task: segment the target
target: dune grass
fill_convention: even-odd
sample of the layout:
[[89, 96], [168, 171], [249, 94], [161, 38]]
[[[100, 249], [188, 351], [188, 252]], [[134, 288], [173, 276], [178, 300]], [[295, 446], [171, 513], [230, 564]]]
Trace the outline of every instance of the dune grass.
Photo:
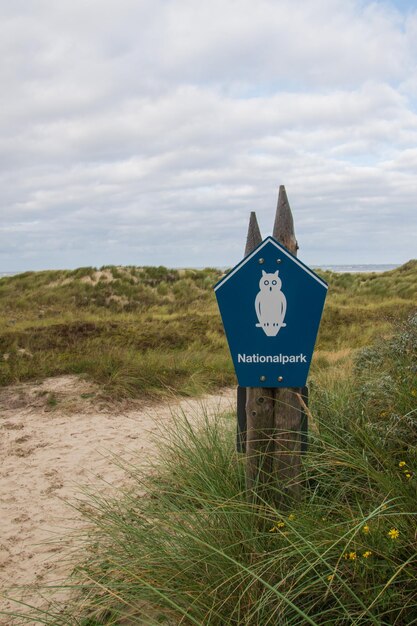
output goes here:
[[395, 331], [391, 340], [381, 340], [357, 353], [353, 368], [339, 358], [337, 375], [332, 368], [321, 368], [312, 384], [310, 408], [319, 430], [310, 434], [309, 451], [303, 458], [301, 502], [282, 512], [267, 504], [251, 504], [245, 494], [244, 459], [234, 451], [235, 416], [221, 415], [214, 419], [203, 418], [198, 426], [192, 426], [186, 416], [178, 417], [171, 431], [166, 435], [153, 471], [144, 474], [133, 465], [125, 466], [133, 487], [113, 499], [90, 496], [89, 506], [82, 508], [94, 528], [82, 545], [82, 560], [72, 577], [73, 600], [65, 607], [59, 605], [39, 618], [40, 623], [58, 626], [119, 626], [164, 624], [211, 626], [297, 626], [307, 624], [315, 626], [408, 626], [417, 622], [416, 494], [417, 488], [417, 315]]
[[[101, 386], [103, 393], [111, 397], [153, 397], [172, 392], [191, 395], [234, 383], [235, 377], [212, 287], [220, 277], [219, 269], [173, 270], [162, 267], [113, 267], [82, 268], [72, 271], [29, 272], [0, 279], [0, 385], [64, 374], [83, 374]], [[394, 322], [405, 318], [415, 308], [417, 300], [417, 261], [411, 261], [398, 269], [380, 274], [340, 274], [321, 272], [330, 287], [317, 344], [314, 367], [322, 368], [332, 363], [334, 353], [341, 353], [367, 345], [376, 337], [391, 335]]]

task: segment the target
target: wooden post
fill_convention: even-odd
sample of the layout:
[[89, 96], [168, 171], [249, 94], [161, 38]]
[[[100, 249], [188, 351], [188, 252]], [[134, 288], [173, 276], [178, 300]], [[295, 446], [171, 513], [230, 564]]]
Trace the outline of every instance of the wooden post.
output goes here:
[[293, 218], [285, 188], [282, 184], [279, 188], [278, 202], [273, 230], [273, 237], [280, 243], [290, 251], [293, 255], [297, 256], [297, 251], [299, 248], [295, 235]]
[[[298, 499], [300, 491], [299, 479], [301, 468], [301, 442], [302, 414], [300, 400], [301, 388], [247, 388], [246, 407], [247, 424], [246, 443], [247, 465], [246, 472], [248, 496], [253, 502], [259, 499], [266, 500], [280, 507], [286, 507], [291, 499]], [[273, 235], [276, 240], [283, 245], [293, 254], [297, 254], [298, 245], [295, 236], [293, 218], [284, 186], [280, 186]], [[262, 240], [255, 214], [251, 213], [245, 255], [249, 254]]]
[[[263, 498], [268, 498], [267, 490], [270, 483], [273, 469], [272, 462], [274, 422], [274, 390], [270, 389], [249, 387], [246, 391], [246, 447], [247, 461], [246, 474], [248, 495], [251, 500], [257, 495]], [[263, 241], [261, 235], [255, 213], [251, 212], [245, 251], [245, 257]]]
[[[286, 500], [297, 500], [300, 495], [302, 411], [300, 401], [303, 390], [298, 388], [276, 388], [274, 396], [274, 419], [275, 435], [274, 458], [272, 466], [272, 480], [277, 483], [284, 494], [288, 494], [288, 498], [279, 498], [277, 504], [286, 505]], [[293, 218], [284, 185], [279, 188], [278, 202], [273, 232], [273, 237], [284, 246], [296, 257], [299, 247], [295, 235]]]
[[262, 238], [255, 212], [251, 212], [250, 217], [248, 229], [247, 239], [245, 249], [245, 257], [249, 254], [262, 242]]
[[[243, 416], [238, 415], [237, 434], [237, 450], [240, 452], [247, 452], [247, 434], [250, 429], [251, 439], [253, 435], [253, 428], [256, 409], [254, 405], [256, 405], [256, 398], [255, 391], [251, 388], [244, 388], [238, 387], [237, 396], [238, 413], [240, 408], [241, 404], [245, 403], [246, 413], [246, 419], [242, 419]], [[255, 212], [251, 212], [248, 229], [247, 238], [244, 255], [246, 256], [249, 254], [262, 242], [262, 238]], [[253, 479], [248, 479], [249, 488], [253, 488]], [[249, 447], [250, 451], [250, 455], [254, 454], [252, 448], [255, 444], [251, 443]], [[256, 475], [257, 471], [254, 467], [254, 472]], [[248, 461], [248, 473], [250, 463]], [[250, 405], [248, 409], [248, 401]]]

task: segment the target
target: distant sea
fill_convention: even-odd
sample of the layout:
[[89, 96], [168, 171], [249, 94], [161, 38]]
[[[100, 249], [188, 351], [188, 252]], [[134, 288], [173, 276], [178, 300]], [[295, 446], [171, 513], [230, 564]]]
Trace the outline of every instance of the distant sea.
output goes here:
[[400, 264], [355, 264], [351, 265], [321, 265], [317, 267], [313, 266], [317, 268], [315, 269], [330, 270], [337, 273], [354, 273], [377, 272], [383, 272], [395, 269], [395, 268], [400, 267]]
[[[400, 266], [399, 264], [354, 264], [352, 265], [323, 265], [319, 266], [313, 265], [311, 266], [315, 269], [329, 270], [338, 273], [353, 273], [376, 272], [383, 272], [387, 271], [392, 270]], [[8, 276], [12, 276], [22, 272], [9, 272], [0, 272], [0, 278]]]

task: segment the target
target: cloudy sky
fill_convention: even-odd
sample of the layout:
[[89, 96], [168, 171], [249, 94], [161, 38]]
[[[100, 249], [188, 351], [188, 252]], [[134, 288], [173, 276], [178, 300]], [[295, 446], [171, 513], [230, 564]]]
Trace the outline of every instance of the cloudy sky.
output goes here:
[[295, 220], [301, 258], [308, 264], [355, 263], [402, 263], [417, 255], [417, 3], [413, 1], [319, 0], [101, 0], [0, 0], [0, 271], [77, 267], [83, 265], [123, 264], [183, 266], [232, 265], [242, 257], [249, 212], [256, 209], [263, 236], [271, 234], [279, 184], [285, 184]]

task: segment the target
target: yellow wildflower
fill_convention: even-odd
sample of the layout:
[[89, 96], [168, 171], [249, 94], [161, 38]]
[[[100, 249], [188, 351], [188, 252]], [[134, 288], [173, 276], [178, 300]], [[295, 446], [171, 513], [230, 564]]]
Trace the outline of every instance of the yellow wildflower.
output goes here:
[[398, 539], [399, 535], [399, 530], [395, 528], [393, 528], [388, 532], [388, 536], [393, 540]]
[[288, 521], [293, 521], [295, 520], [295, 516], [294, 514], [290, 514], [288, 518], [290, 520]]
[[369, 525], [365, 524], [362, 529], [363, 533], [368, 534], [370, 532], [370, 528]]
[[278, 528], [282, 528], [286, 525], [285, 524], [283, 521], [279, 521], [279, 523], [278, 521], [276, 525], [277, 527]]
[[362, 557], [366, 559], [369, 558], [372, 554], [372, 552], [368, 550], [364, 552], [362, 556], [364, 556]]
[[350, 560], [356, 560], [357, 557], [356, 552], [352, 551], [350, 551], [348, 556]]
[[407, 479], [411, 479], [411, 474], [408, 472], [406, 472], [405, 475]]
[[327, 575], [327, 579], [330, 583], [333, 579], [334, 577], [334, 575], [329, 575], [328, 577]]
[[400, 468], [404, 467], [405, 465], [406, 467], [406, 462], [404, 461], [400, 461], [398, 465], [399, 465]]
[[343, 556], [343, 557], [346, 561], [349, 557], [349, 554], [348, 553], [344, 553]]

